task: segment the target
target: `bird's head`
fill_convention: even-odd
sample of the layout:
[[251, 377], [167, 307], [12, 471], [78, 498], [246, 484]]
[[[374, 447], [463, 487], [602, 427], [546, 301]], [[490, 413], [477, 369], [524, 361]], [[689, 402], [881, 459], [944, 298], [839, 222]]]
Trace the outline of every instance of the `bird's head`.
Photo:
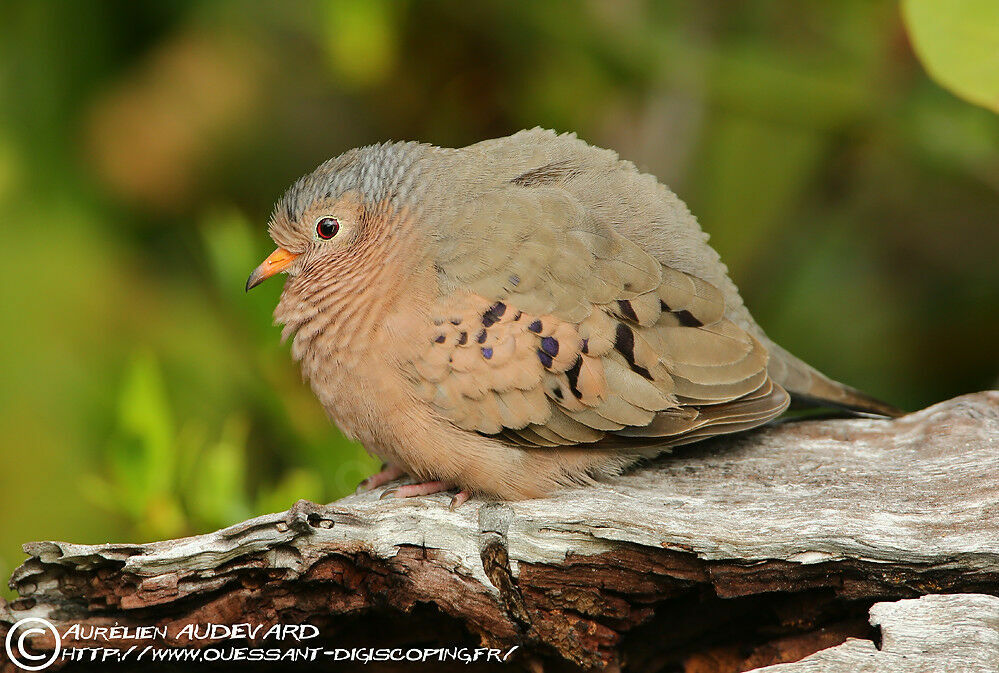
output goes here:
[[338, 272], [349, 273], [369, 255], [376, 240], [385, 238], [393, 216], [412, 199], [417, 170], [414, 166], [426, 148], [418, 143], [386, 143], [352, 150], [326, 162], [293, 184], [276, 205], [269, 224], [269, 233], [278, 247], [250, 275], [246, 284], [247, 291], [281, 271], [292, 276], [314, 277], [322, 285], [322, 279], [334, 277]]

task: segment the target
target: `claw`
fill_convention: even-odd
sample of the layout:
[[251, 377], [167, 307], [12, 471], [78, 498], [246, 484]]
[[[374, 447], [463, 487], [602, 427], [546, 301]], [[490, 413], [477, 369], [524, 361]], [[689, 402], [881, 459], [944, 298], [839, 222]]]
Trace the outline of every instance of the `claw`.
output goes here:
[[390, 498], [395, 497], [399, 489], [398, 487], [393, 487], [386, 490], [379, 495], [379, 500], [382, 500]]
[[460, 507], [463, 504], [468, 501], [471, 495], [468, 490], [463, 489], [454, 495], [451, 500], [448, 507], [450, 511], [454, 511]]

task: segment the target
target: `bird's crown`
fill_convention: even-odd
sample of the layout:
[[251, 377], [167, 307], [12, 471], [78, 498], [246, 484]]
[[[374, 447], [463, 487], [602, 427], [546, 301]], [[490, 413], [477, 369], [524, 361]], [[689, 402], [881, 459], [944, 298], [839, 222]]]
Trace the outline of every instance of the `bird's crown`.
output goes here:
[[289, 233], [283, 229], [294, 225], [310, 207], [320, 201], [334, 201], [348, 191], [356, 191], [365, 203], [383, 203], [392, 207], [397, 207], [411, 197], [416, 175], [414, 164], [429, 146], [416, 142], [386, 142], [353, 149], [323, 163], [312, 172], [297, 180], [285, 193], [275, 206], [270, 225], [272, 235], [276, 240]]

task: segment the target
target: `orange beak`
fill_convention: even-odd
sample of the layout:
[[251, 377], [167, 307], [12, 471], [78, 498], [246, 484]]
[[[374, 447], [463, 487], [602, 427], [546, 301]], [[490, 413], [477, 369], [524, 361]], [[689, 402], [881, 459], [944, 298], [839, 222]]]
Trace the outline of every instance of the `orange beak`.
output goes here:
[[272, 276], [284, 270], [297, 258], [298, 254], [292, 253], [282, 248], [277, 248], [274, 252], [269, 255], [250, 275], [247, 281], [245, 289], [248, 291]]

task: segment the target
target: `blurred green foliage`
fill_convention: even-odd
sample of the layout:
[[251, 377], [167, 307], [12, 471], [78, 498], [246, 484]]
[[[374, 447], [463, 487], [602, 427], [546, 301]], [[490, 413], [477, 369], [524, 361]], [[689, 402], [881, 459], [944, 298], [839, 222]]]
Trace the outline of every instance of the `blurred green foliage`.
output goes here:
[[254, 479], [249, 471], [247, 443], [248, 423], [239, 414], [226, 419], [217, 438], [210, 437], [196, 418], [178, 428], [175, 424], [159, 367], [151, 353], [137, 354], [128, 368], [118, 403], [116, 431], [106, 450], [103, 474], [89, 473], [83, 476], [84, 497], [108, 511], [121, 513], [140, 536], [160, 540], [185, 534], [191, 530], [214, 530], [258, 513], [283, 509], [299, 498], [322, 499], [326, 491], [318, 472], [292, 467], [277, 479], [263, 483], [254, 494], [247, 489]]
[[0, 372], [0, 574], [21, 561], [18, 543], [29, 539], [136, 540], [195, 532], [289, 505], [298, 497], [330, 500], [351, 490], [377, 463], [334, 430], [299, 375], [270, 320], [281, 282], [243, 294], [245, 276], [271, 249], [264, 227], [271, 205], [292, 180], [349, 147], [395, 138], [458, 146], [537, 125], [575, 131], [592, 143], [613, 148], [671, 185], [699, 216], [759, 321], [777, 341], [831, 375], [910, 409], [996, 384], [999, 335], [999, 119], [934, 85], [913, 54], [896, 2], [861, 0], [806, 4], [790, 0], [574, 2], [287, 2], [183, 1], [11, 2], [0, 4], [0, 209], [6, 255], [0, 269]]

